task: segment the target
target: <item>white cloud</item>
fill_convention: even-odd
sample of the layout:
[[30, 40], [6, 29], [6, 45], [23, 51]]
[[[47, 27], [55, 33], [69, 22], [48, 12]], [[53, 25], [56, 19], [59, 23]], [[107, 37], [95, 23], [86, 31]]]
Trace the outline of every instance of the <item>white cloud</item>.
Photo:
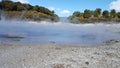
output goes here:
[[22, 3], [29, 3], [29, 1], [27, 0], [11, 0], [17, 2], [18, 2], [18, 1]]
[[59, 13], [63, 14], [69, 14], [71, 12], [68, 10], [64, 10]]
[[54, 12], [61, 16], [67, 16], [71, 13], [70, 12], [69, 10], [62, 10], [62, 9], [51, 6], [47, 7], [49, 10], [54, 11], [56, 11]]
[[49, 8], [52, 12], [52, 10], [56, 10], [55, 7], [48, 7], [48, 10]]
[[52, 12], [52, 10], [56, 11], [60, 11], [60, 8], [56, 8], [51, 6], [52, 7], [48, 7], [48, 10], [49, 8]]
[[120, 0], [115, 0], [117, 1], [114, 1], [109, 4], [109, 8], [111, 9], [115, 9], [116, 11], [120, 11]]

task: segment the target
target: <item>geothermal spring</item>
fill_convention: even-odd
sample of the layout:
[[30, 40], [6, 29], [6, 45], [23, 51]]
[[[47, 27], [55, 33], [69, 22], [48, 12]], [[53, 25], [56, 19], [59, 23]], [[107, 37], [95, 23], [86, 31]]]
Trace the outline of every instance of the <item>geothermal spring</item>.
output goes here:
[[0, 20], [0, 42], [9, 42], [26, 43], [48, 43], [65, 44], [88, 44], [92, 45], [101, 44], [105, 44], [103, 43], [109, 40], [120, 40], [120, 24], [118, 23], [111, 22], [111, 24], [104, 23], [94, 24], [91, 23], [87, 24], [74, 24], [70, 23], [67, 21], [52, 22], [44, 21], [37, 21], [19, 20], [13, 19], [15, 20], [9, 20], [4, 19]]

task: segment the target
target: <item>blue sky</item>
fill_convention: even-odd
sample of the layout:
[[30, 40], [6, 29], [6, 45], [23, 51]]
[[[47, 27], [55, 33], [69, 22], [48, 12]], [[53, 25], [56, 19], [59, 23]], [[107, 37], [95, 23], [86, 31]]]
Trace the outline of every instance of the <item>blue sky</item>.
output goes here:
[[78, 11], [82, 12], [86, 9], [95, 10], [93, 9], [100, 8], [104, 10], [107, 9], [108, 10], [112, 9], [116, 9], [118, 12], [120, 9], [120, 0], [12, 0], [15, 1], [19, 1], [25, 3], [29, 3], [33, 5], [37, 5], [46, 7], [50, 9], [50, 10], [54, 10], [56, 14], [57, 14], [62, 17], [68, 16], [72, 14], [74, 11]]
[[55, 11], [59, 16], [63, 16], [62, 17], [71, 15], [74, 11], [79, 11], [83, 12], [85, 9], [89, 9], [93, 10], [97, 8], [105, 9], [109, 9], [109, 4], [114, 0], [38, 0], [40, 1], [36, 0], [32, 0], [28, 1], [33, 5], [37, 5], [36, 4], [44, 6], [50, 9], [55, 10]]

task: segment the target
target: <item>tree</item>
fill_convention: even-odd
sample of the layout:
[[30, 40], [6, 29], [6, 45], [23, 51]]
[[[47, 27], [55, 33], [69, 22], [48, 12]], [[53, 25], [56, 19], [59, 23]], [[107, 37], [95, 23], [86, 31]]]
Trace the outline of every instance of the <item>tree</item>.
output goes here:
[[100, 16], [101, 13], [101, 10], [102, 9], [98, 8], [96, 10]]
[[83, 17], [89, 19], [91, 16], [92, 15], [90, 10], [87, 9], [85, 10], [84, 11]]
[[20, 5], [17, 6], [17, 11], [21, 11], [25, 9], [24, 6]]
[[35, 11], [38, 11], [39, 13], [39, 6], [37, 5], [33, 7], [34, 12]]
[[1, 9], [4, 10], [11, 10], [12, 6], [11, 8], [13, 2], [9, 0], [2, 0], [1, 5]]
[[21, 4], [24, 6], [25, 10], [32, 10], [33, 8], [33, 6], [29, 4]]
[[51, 11], [54, 15], [55, 11], [54, 10]]
[[20, 11], [25, 10], [25, 8], [22, 3], [18, 2], [15, 2], [14, 4], [14, 8], [16, 8], [15, 11]]
[[0, 9], [2, 9], [2, 3], [0, 1]]
[[79, 20], [83, 20], [84, 18], [83, 17], [83, 13], [78, 12], [80, 11], [75, 11], [71, 17], [74, 19], [75, 19], [75, 18]]
[[73, 14], [73, 16], [78, 17], [80, 17], [81, 13], [79, 11], [75, 11]]
[[109, 18], [109, 11], [108, 10], [104, 10], [102, 15], [103, 15], [104, 18]]
[[53, 11], [51, 11], [47, 8], [40, 6], [39, 7], [39, 12], [52, 16], [55, 15], [51, 12]]
[[94, 17], [98, 17], [97, 18], [101, 15], [101, 10], [102, 9], [98, 8], [94, 11]]
[[118, 12], [117, 15], [118, 18], [120, 18], [120, 12]]
[[97, 11], [95, 9], [94, 13], [94, 17], [97, 17], [97, 19], [99, 15]]
[[115, 9], [112, 9], [110, 13], [110, 17], [113, 18], [117, 17], [116, 16], [116, 12]]

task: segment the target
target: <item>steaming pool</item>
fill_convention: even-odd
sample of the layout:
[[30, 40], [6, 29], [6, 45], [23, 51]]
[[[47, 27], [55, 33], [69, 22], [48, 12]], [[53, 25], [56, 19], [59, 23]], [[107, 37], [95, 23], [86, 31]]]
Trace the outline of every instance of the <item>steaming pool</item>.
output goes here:
[[0, 23], [0, 42], [9, 42], [32, 43], [48, 43], [65, 44], [96, 44], [104, 44], [104, 42], [112, 39], [116, 40], [120, 40], [120, 24], [102, 24], [104, 23], [96, 24], [73, 24], [65, 22], [60, 22], [54, 23], [42, 21], [41, 22], [29, 21], [6, 20], [1, 20]]

